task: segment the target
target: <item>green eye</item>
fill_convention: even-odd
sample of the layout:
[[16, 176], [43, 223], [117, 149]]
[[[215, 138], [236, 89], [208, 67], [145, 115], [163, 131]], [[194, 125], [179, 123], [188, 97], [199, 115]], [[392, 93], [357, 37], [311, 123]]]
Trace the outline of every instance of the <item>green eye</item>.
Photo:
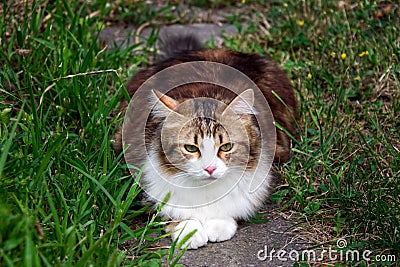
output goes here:
[[185, 146], [184, 144], [184, 147], [186, 151], [191, 153], [195, 153], [199, 151], [199, 148], [197, 146], [193, 145], [186, 144]]
[[232, 149], [233, 145], [232, 143], [227, 143], [222, 145], [221, 145], [219, 149], [220, 151], [224, 152], [228, 152]]

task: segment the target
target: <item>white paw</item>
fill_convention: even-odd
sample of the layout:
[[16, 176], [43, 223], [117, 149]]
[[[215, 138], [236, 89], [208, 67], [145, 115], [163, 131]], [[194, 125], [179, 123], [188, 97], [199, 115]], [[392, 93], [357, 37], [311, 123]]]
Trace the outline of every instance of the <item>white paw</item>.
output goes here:
[[222, 219], [210, 219], [205, 222], [204, 227], [208, 237], [209, 242], [219, 242], [231, 239], [234, 235], [236, 232], [237, 228], [237, 224], [235, 220], [231, 218], [226, 218]]
[[195, 230], [197, 230], [191, 238], [183, 244], [181, 248], [186, 248], [184, 247], [188, 246], [188, 249], [196, 249], [198, 248], [206, 245], [208, 240], [207, 235], [207, 234], [204, 229], [200, 222], [196, 220], [187, 220], [180, 222], [175, 228], [174, 232], [172, 235], [172, 239], [174, 240], [178, 239], [177, 244], [179, 244], [184, 238], [186, 236], [190, 233]]

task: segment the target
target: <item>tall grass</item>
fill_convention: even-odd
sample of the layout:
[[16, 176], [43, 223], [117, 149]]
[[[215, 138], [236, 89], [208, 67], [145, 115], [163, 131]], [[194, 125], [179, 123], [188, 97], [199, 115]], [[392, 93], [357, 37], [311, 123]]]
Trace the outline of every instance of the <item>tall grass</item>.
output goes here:
[[[148, 56], [147, 47], [134, 51], [135, 46], [113, 50], [107, 49], [98, 40], [98, 33], [104, 25], [102, 18], [108, 14], [110, 7], [105, 3], [55, 1], [50, 3], [46, 1], [32, 2], [19, 6], [11, 1], [2, 3], [3, 10], [0, 20], [0, 36], [1, 40], [0, 57], [1, 66], [0, 77], [1, 120], [0, 194], [0, 266], [7, 266], [86, 266], [90, 265], [117, 266], [123, 264], [134, 265], [151, 260], [158, 261], [169, 252], [164, 250], [145, 251], [160, 238], [149, 234], [160, 231], [162, 225], [154, 219], [144, 228], [131, 229], [132, 221], [147, 210], [135, 206], [140, 189], [135, 181], [140, 175], [140, 169], [136, 177], [129, 175], [126, 167], [120, 163], [122, 155], [116, 155], [111, 148], [112, 133], [119, 124], [121, 120], [110, 115], [117, 108], [119, 101], [125, 94], [124, 83], [131, 69], [141, 63]], [[128, 251], [118, 247], [128, 240], [133, 244]], [[94, 16], [90, 16], [95, 11], [101, 12]]]

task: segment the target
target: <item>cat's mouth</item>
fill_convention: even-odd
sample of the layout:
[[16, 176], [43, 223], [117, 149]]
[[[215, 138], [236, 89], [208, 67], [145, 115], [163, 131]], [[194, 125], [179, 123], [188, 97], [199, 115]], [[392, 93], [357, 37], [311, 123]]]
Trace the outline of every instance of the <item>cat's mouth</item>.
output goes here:
[[203, 180], [208, 181], [213, 181], [219, 179], [215, 176], [211, 175], [212, 176], [207, 176], [203, 178]]
[[[221, 174], [219, 173], [214, 173], [210, 175], [210, 174], [201, 173], [197, 173], [192, 177], [195, 178], [197, 180], [204, 181], [208, 181], [208, 182], [217, 180], [221, 178]], [[193, 176], [193, 173], [192, 174]]]

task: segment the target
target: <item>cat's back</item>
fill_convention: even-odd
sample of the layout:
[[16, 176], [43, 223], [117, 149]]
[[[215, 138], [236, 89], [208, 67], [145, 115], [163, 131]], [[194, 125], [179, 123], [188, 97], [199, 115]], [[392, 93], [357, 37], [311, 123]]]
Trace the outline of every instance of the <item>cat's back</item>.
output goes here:
[[[297, 102], [294, 91], [290, 82], [283, 71], [273, 62], [262, 56], [255, 54], [249, 54], [220, 49], [196, 49], [176, 52], [169, 58], [163, 60], [148, 68], [139, 71], [126, 86], [131, 98], [144, 82], [152, 76], [163, 70], [175, 65], [188, 62], [196, 62], [203, 61], [220, 63], [231, 67], [241, 72], [247, 76], [255, 83], [262, 93], [267, 101], [273, 114], [275, 121], [289, 132], [292, 136], [297, 136], [296, 124], [297, 114]], [[211, 84], [203, 83], [181, 85], [165, 94], [179, 101], [190, 98], [205, 97], [213, 98], [228, 103], [236, 97], [235, 93], [223, 87]], [[277, 148], [275, 157], [275, 161], [279, 162], [283, 162], [289, 159], [291, 144], [290, 138], [282, 131], [277, 128]], [[213, 73], [215, 77], [219, 73]], [[248, 88], [237, 88], [244, 90]], [[169, 79], [174, 79], [174, 77], [169, 77]], [[126, 107], [127, 103], [122, 104]]]
[[[169, 67], [179, 64], [188, 62], [205, 61], [220, 63], [227, 65], [245, 74], [256, 84], [266, 97], [270, 97], [272, 90], [280, 96], [288, 100], [288, 106], [296, 105], [295, 104], [294, 94], [289, 81], [284, 72], [279, 69], [274, 63], [262, 56], [255, 54], [248, 54], [221, 49], [199, 49], [201, 50], [183, 51], [172, 55], [172, 57], [157, 63], [153, 66], [139, 71], [129, 83], [127, 87], [129, 93], [132, 96], [140, 86], [142, 84], [149, 78], [155, 74]], [[200, 89], [196, 96], [200, 96], [203, 92]], [[232, 99], [235, 97], [232, 94]]]

